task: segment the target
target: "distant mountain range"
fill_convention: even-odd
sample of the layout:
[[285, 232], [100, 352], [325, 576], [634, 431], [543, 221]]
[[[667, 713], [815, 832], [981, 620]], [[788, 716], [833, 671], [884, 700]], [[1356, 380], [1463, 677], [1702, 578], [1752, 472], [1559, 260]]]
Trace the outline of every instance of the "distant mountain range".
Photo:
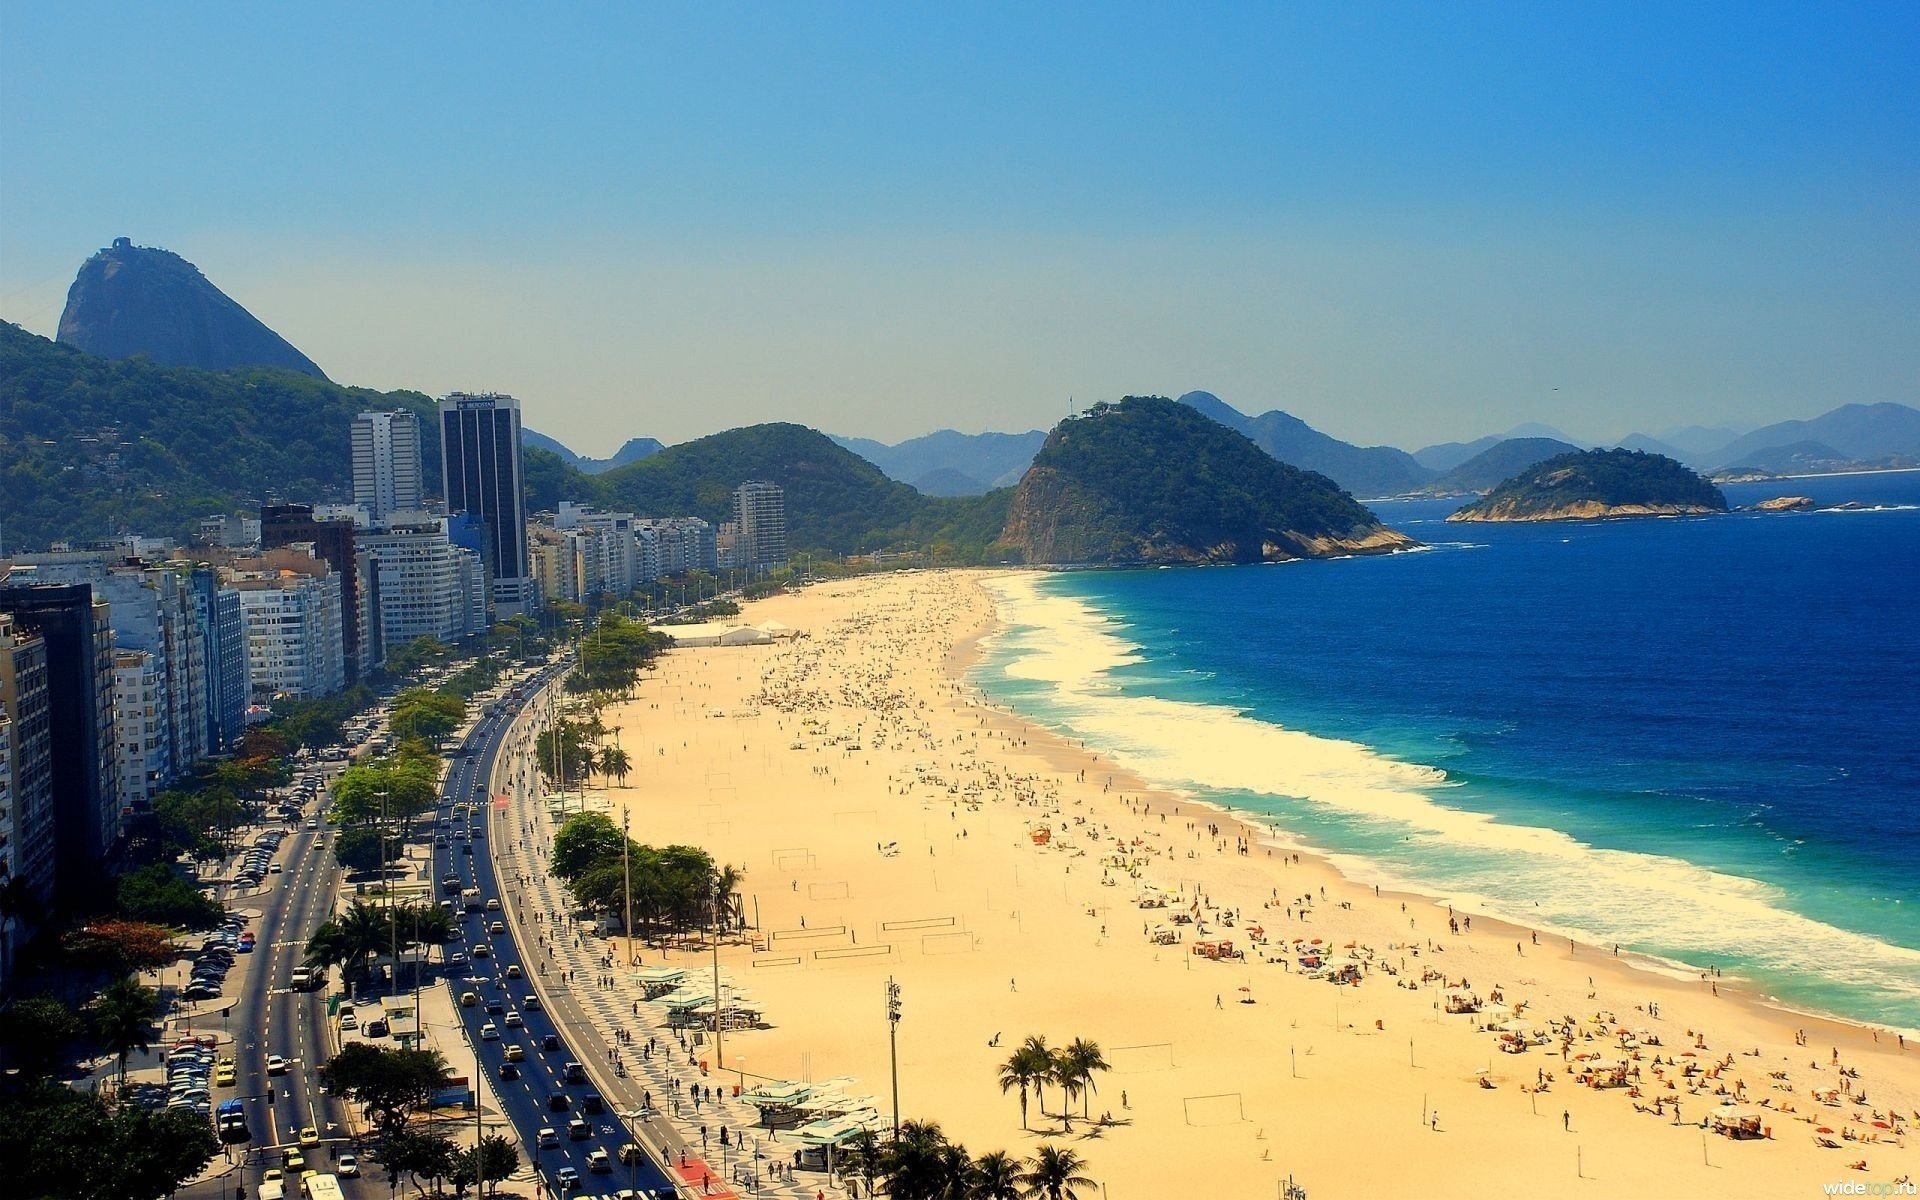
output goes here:
[[126, 238], [119, 238], [84, 262], [71, 286], [57, 332], [57, 342], [109, 360], [143, 356], [156, 364], [213, 370], [252, 366], [276, 367], [326, 379], [315, 363], [210, 282], [193, 264], [168, 250], [135, 246]]
[[556, 439], [523, 427], [522, 436], [524, 445], [551, 452], [569, 465], [585, 474], [594, 475], [650, 457], [664, 449], [663, 443], [651, 437], [636, 437], [628, 439], [612, 457], [605, 459], [594, 459], [577, 454]]
[[1250, 418], [1209, 392], [1193, 391], [1180, 396], [1177, 401], [1247, 436], [1277, 460], [1303, 469], [1320, 472], [1357, 497], [1385, 497], [1413, 491], [1432, 479], [1436, 472], [1424, 467], [1405, 451], [1386, 446], [1360, 447], [1323, 434], [1285, 411], [1273, 410]]
[[875, 465], [895, 480], [911, 484], [925, 494], [939, 496], [976, 495], [1018, 483], [1047, 437], [1045, 431], [1035, 430], [1022, 433], [989, 432], [969, 435], [946, 429], [890, 445], [869, 439], [834, 435], [833, 440]]
[[1499, 440], [1425, 486], [1422, 490], [1433, 495], [1457, 495], [1472, 492], [1484, 492], [1542, 461], [1571, 452], [1578, 452], [1580, 447], [1553, 437], [1519, 437]]

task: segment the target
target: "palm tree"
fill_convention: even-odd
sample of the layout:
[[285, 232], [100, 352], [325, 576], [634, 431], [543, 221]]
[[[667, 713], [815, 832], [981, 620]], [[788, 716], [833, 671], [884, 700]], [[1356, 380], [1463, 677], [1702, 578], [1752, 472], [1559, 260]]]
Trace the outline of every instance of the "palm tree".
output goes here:
[[1079, 1188], [1095, 1186], [1096, 1181], [1081, 1173], [1086, 1164], [1073, 1149], [1059, 1147], [1051, 1143], [1043, 1143], [1019, 1177], [1024, 1196], [1032, 1200], [1077, 1200]]
[[616, 747], [603, 747], [598, 754], [598, 767], [603, 775], [611, 780], [617, 780], [623, 787], [631, 769], [631, 758], [622, 748]]
[[[839, 1153], [834, 1164], [842, 1179], [857, 1175], [865, 1180], [867, 1196], [873, 1196], [875, 1181], [880, 1171], [883, 1147], [872, 1130], [862, 1129], [844, 1145], [838, 1148]], [[859, 1195], [856, 1183], [855, 1195]]]
[[737, 910], [736, 895], [744, 873], [730, 864], [726, 864], [717, 869], [714, 874], [714, 896], [720, 911], [732, 914]]
[[1029, 1039], [1029, 1043], [1019, 1047], [1000, 1068], [999, 1081], [1003, 1093], [1019, 1088], [1023, 1130], [1028, 1129], [1028, 1094], [1030, 1088], [1036, 1088], [1045, 1075], [1048, 1061], [1044, 1051], [1044, 1042], [1041, 1038], [1042, 1049], [1036, 1050], [1031, 1043], [1036, 1039]]
[[951, 1184], [955, 1167], [960, 1168], [959, 1181], [963, 1186], [967, 1176], [965, 1151], [952, 1146], [936, 1122], [908, 1121], [902, 1123], [896, 1138], [882, 1149], [880, 1156], [880, 1172], [892, 1200], [949, 1200], [954, 1194]]
[[1044, 1086], [1052, 1080], [1053, 1064], [1053, 1055], [1044, 1035], [1029, 1035], [1022, 1044], [1022, 1049], [1030, 1054], [1034, 1074], [1035, 1102], [1044, 1115]]
[[306, 946], [306, 959], [309, 965], [319, 967], [342, 966], [347, 980], [369, 978], [368, 957], [389, 948], [392, 938], [386, 909], [355, 899], [344, 914], [319, 926]]
[[1093, 1080], [1093, 1073], [1110, 1069], [1098, 1045], [1083, 1038], [1076, 1038], [1070, 1045], [1060, 1052], [1058, 1070], [1073, 1077], [1075, 1089], [1082, 1094], [1085, 1105], [1082, 1115], [1090, 1120], [1090, 1094], [1096, 1090]]
[[145, 1054], [151, 1046], [156, 993], [129, 978], [124, 978], [110, 985], [91, 1005], [91, 1017], [95, 1033], [117, 1057], [119, 1085], [124, 1088], [129, 1053], [136, 1047]]
[[1062, 1093], [1063, 1105], [1062, 1118], [1064, 1131], [1071, 1133], [1071, 1101], [1079, 1092], [1081, 1085], [1073, 1064], [1065, 1050], [1060, 1048], [1049, 1055], [1047, 1075], [1059, 1086]]
[[972, 1163], [971, 1200], [1020, 1200], [1020, 1164], [1004, 1151], [993, 1151], [979, 1157]]

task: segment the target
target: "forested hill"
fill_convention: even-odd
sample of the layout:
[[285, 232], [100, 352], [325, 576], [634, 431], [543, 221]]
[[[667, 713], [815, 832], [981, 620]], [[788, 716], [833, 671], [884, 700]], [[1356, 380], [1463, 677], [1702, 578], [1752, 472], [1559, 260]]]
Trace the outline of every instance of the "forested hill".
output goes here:
[[429, 485], [437, 481], [438, 437], [433, 400], [415, 391], [388, 392], [340, 386], [306, 374], [264, 367], [213, 371], [155, 365], [144, 358], [112, 360], [90, 355], [0, 321], [0, 525], [7, 547], [43, 546], [55, 539], [88, 541], [124, 532], [186, 536], [201, 516], [257, 504], [263, 499], [346, 500], [351, 489], [350, 424], [355, 414], [369, 408], [406, 408], [422, 414]]
[[1622, 449], [1598, 449], [1563, 454], [1539, 462], [1498, 485], [1487, 496], [1448, 517], [1454, 521], [1541, 521], [1623, 516], [1696, 514], [1726, 511], [1727, 501], [1718, 488], [1678, 462], [1664, 456]]
[[652, 515], [691, 514], [716, 522], [730, 518], [731, 491], [744, 480], [769, 481], [785, 489], [789, 550], [850, 553], [910, 546], [933, 551], [944, 560], [978, 561], [1005, 518], [1008, 490], [975, 497], [931, 498], [896, 480], [818, 431], [797, 424], [771, 423], [730, 430], [670, 447], [642, 461], [605, 472], [590, 480], [606, 507]]
[[1031, 563], [1084, 564], [1243, 562], [1392, 551], [1416, 544], [1382, 525], [1376, 517], [1326, 477], [1279, 462], [1245, 436], [1180, 403], [1160, 397], [1128, 397], [1115, 404], [1101, 404], [1055, 427], [1016, 491], [1003, 535], [1005, 547]]

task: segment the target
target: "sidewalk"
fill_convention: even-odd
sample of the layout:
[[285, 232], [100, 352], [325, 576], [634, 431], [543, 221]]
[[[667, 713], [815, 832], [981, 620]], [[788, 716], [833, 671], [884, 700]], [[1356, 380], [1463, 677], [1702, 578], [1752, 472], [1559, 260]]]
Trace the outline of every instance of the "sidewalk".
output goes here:
[[[799, 1173], [793, 1182], [774, 1179], [768, 1168], [791, 1162], [791, 1143], [780, 1143], [777, 1131], [758, 1128], [758, 1111], [731, 1098], [729, 1085], [700, 1071], [699, 1055], [679, 1039], [682, 1035], [635, 1013], [643, 994], [627, 980], [624, 966], [603, 966], [612, 944], [582, 927], [567, 926], [568, 905], [561, 885], [546, 872], [545, 853], [554, 831], [544, 803], [535, 795], [497, 810], [492, 848], [514, 930], [530, 962], [544, 965], [533, 973], [544, 1002], [565, 1025], [602, 1094], [645, 1135], [691, 1195], [721, 1197], [745, 1194], [807, 1200], [835, 1186], [823, 1172]], [[716, 1100], [696, 1107], [687, 1102], [684, 1117], [670, 1115], [695, 1084], [714, 1088]], [[747, 1141], [744, 1160], [738, 1142], [722, 1148], [713, 1132], [721, 1127]], [[615, 978], [613, 989], [592, 984], [604, 974]], [[651, 1057], [640, 1053], [648, 1041], [659, 1039]], [[702, 1122], [710, 1129], [703, 1150]], [[614, 1070], [616, 1060], [626, 1068], [623, 1076]]]

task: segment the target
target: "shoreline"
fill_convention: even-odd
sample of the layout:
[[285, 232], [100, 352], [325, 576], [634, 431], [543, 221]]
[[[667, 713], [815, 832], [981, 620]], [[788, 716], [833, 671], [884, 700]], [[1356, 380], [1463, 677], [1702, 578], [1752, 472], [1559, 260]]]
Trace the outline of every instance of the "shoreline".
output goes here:
[[[1575, 1176], [1570, 1132], [1609, 1161], [1607, 1194], [1633, 1195], [1702, 1166], [1703, 1144], [1652, 1130], [1637, 1102], [1572, 1085], [1568, 1051], [1604, 1048], [1583, 1012], [1657, 1033], [1665, 1049], [1633, 1052], [1634, 1069], [1660, 1076], [1662, 1054], [1725, 1058], [1658, 1097], [1697, 1125], [1719, 1087], [1757, 1101], [1777, 1140], [1714, 1148], [1714, 1184], [1777, 1185], [1780, 1169], [1817, 1186], [1846, 1165], [1802, 1138], [1808, 1080], [1841, 1078], [1820, 1064], [1837, 1050], [1902, 1125], [1920, 1105], [1920, 1050], [1874, 1045], [1867, 1027], [1795, 1016], [1710, 981], [1675, 979], [1596, 947], [1534, 942], [1525, 927], [1460, 909], [1469, 931], [1450, 933], [1443, 900], [1355, 882], [1319, 851], [1251, 815], [1156, 787], [1050, 729], [987, 700], [970, 676], [1003, 620], [978, 571], [866, 577], [755, 603], [755, 615], [809, 630], [814, 644], [673, 652], [618, 718], [640, 765], [659, 764], [657, 784], [611, 790], [659, 831], [643, 840], [689, 840], [747, 868], [758, 947], [721, 947], [721, 964], [766, 1012], [771, 1028], [727, 1037], [727, 1071], [794, 1079], [857, 1075], [859, 1090], [886, 1094], [886, 1052], [860, 1029], [866, 989], [898, 976], [909, 997], [900, 1070], [910, 1084], [903, 1115], [934, 1118], [975, 1149], [1031, 1150], [1012, 1100], [991, 1083], [999, 1035], [1090, 1036], [1132, 1064], [1103, 1081], [1088, 1110], [1117, 1113], [1082, 1149], [1114, 1198], [1144, 1194], [1168, 1154], [1200, 1155], [1205, 1185], [1251, 1196], [1291, 1172], [1310, 1185], [1448, 1177], [1436, 1194], [1469, 1195]], [[1567, 1051], [1494, 1056], [1477, 1020], [1439, 1013], [1441, 981], [1505, 991], [1533, 1024], [1566, 1013]], [[1294, 935], [1355, 944], [1365, 986], [1333, 988], [1301, 976], [1284, 945]], [[1139, 913], [1131, 891], [1158, 883], [1199, 918], [1168, 947], [1131, 937], [1129, 919], [1172, 920], [1176, 909]], [[1191, 953], [1198, 928], [1223, 921], [1245, 959], [1214, 963]], [[1911, 1148], [1862, 1141], [1847, 1158], [1870, 1156], [1873, 1179], [1914, 1168]], [[1336, 1172], [1303, 1169], [1303, 1146], [1349, 1153]], [[1243, 1115], [1217, 1123], [1192, 1111], [1230, 1095]], [[956, 932], [902, 935], [897, 928], [937, 916]], [[647, 960], [707, 968], [703, 954], [669, 950]], [[929, 943], [971, 941], [953, 956]], [[1222, 1005], [1237, 985], [1249, 1007]], [[1249, 926], [1272, 931], [1247, 945]]]
[[[1904, 1028], [1792, 1003], [1749, 986], [1748, 981], [1715, 974], [1715, 968], [1631, 950], [1622, 952], [1579, 932], [1553, 928], [1553, 935], [1631, 973], [1687, 987], [1713, 980], [1715, 996], [1748, 1005], [1759, 1015], [1827, 1030], [1829, 1034], [1865, 1038], [1864, 1047], [1870, 1051], [1891, 1045], [1897, 1058], [1902, 1037], [1909, 1055], [1920, 1053], [1920, 1027]], [[1249, 837], [1314, 861], [1347, 884], [1359, 888], [1375, 887], [1345, 872], [1335, 860], [1336, 855], [1365, 861], [1364, 854], [1333, 852], [1276, 823], [1281, 819], [1232, 807], [1196, 791], [1157, 784], [1121, 767], [1103, 766], [1103, 770], [1136, 792], [1153, 792], [1176, 804], [1190, 804], [1215, 814]], [[1004, 707], [971, 679], [982, 655], [981, 644], [1007, 627], [1004, 618], [996, 617], [995, 622], [960, 643], [949, 660], [949, 677], [972, 691], [981, 703], [1026, 726], [1037, 728], [1070, 755], [1079, 753], [1065, 733]], [[1383, 895], [1434, 908], [1452, 908], [1444, 897], [1417, 884], [1383, 885]], [[1545, 927], [1528, 925], [1511, 915], [1491, 909], [1459, 909], [1517, 936], [1549, 932]], [[1354, 743], [1376, 754], [1380, 752], [1362, 743]]]

